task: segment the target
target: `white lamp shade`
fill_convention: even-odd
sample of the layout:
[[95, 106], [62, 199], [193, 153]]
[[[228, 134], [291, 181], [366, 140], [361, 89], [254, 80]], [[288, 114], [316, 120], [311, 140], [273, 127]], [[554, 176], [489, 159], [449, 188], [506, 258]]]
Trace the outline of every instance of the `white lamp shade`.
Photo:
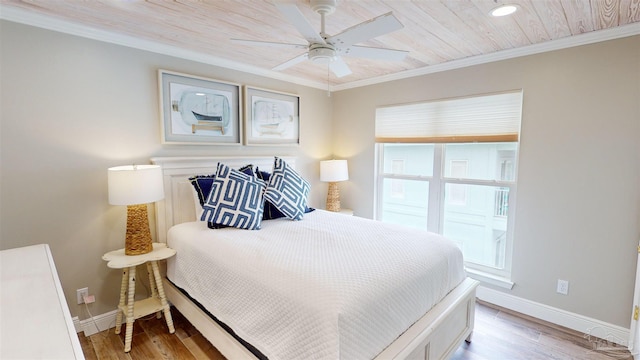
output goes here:
[[108, 169], [108, 183], [109, 203], [113, 205], [126, 205], [145, 204], [164, 199], [163, 179], [160, 165], [129, 165], [124, 166], [113, 167]]
[[348, 172], [348, 167], [347, 160], [327, 160], [320, 162], [320, 180], [324, 182], [335, 182], [344, 181], [349, 179]]

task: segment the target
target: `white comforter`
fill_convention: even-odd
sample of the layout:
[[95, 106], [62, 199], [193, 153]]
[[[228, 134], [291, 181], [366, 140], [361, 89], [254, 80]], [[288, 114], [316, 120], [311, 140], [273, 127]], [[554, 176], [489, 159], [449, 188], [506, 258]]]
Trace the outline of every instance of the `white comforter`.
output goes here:
[[168, 278], [187, 292], [239, 335], [271, 359], [371, 359], [379, 353], [464, 279], [462, 254], [453, 243], [439, 235], [365, 219], [316, 210], [299, 222], [282, 219], [262, 221], [262, 230], [208, 229], [204, 222], [185, 223], [172, 227], [168, 234], [168, 245], [178, 251], [177, 255], [168, 260]]

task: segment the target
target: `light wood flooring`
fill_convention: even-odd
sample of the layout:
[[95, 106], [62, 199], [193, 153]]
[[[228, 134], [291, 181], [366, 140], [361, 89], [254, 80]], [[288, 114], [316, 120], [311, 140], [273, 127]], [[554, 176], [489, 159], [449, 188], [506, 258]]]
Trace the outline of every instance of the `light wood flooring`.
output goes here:
[[[585, 337], [584, 334], [488, 304], [479, 302], [476, 307], [475, 328], [471, 345], [464, 343], [453, 356], [452, 360], [488, 360], [551, 359], [566, 360], [570, 359], [593, 360], [633, 360], [627, 348], [611, 344], [599, 339]], [[159, 320], [154, 317], [137, 320], [134, 325], [134, 332], [131, 353], [124, 353], [124, 326], [121, 335], [115, 335], [113, 329], [85, 337], [83, 333], [78, 334], [86, 360], [102, 360], [113, 359], [132, 360], [155, 359], [206, 359], [223, 360], [224, 358], [179, 312], [172, 308], [173, 319], [176, 330], [175, 334], [169, 334], [163, 318]]]
[[600, 339], [587, 336], [582, 333], [534, 318], [486, 303], [477, 302], [474, 331], [471, 344], [463, 343], [454, 355], [451, 360], [486, 360], [545, 359], [567, 360], [571, 359], [590, 360], [633, 360], [627, 348]]
[[156, 359], [189, 360], [193, 359], [224, 360], [223, 356], [173, 307], [171, 307], [172, 317], [176, 332], [170, 335], [164, 318], [158, 319], [152, 315], [135, 321], [132, 342], [132, 350], [128, 353], [124, 353], [124, 324], [120, 334], [116, 335], [113, 328], [87, 337], [82, 333], [78, 333], [80, 341], [86, 360], [137, 360]]

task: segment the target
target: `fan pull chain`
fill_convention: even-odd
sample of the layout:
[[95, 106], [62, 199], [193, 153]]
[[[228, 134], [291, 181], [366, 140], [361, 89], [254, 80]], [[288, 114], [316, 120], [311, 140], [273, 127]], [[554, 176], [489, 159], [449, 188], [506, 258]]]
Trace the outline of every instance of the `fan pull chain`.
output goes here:
[[329, 79], [330, 79], [330, 61], [327, 65], [327, 96], [330, 97], [331, 95]]

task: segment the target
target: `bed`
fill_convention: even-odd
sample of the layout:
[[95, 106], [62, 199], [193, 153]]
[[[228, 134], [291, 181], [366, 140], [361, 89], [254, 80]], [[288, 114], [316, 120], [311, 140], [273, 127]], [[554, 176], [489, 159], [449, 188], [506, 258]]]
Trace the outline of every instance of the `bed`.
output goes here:
[[[212, 173], [219, 162], [236, 169], [248, 164], [270, 171], [274, 157], [235, 158], [197, 157], [153, 158], [151, 162], [163, 166], [165, 199], [155, 204], [157, 239], [176, 249], [178, 254], [167, 263], [166, 294], [169, 301], [228, 359], [285, 358], [445, 359], [450, 357], [464, 340], [470, 341], [473, 325], [476, 281], [465, 277], [460, 253], [447, 240], [437, 236], [365, 219], [318, 210], [306, 214], [301, 222], [282, 219], [263, 221], [260, 230], [208, 229], [205, 222], [195, 221], [197, 208], [188, 178], [194, 175]], [[295, 158], [283, 157], [284, 161], [295, 167]], [[432, 255], [437, 249], [447, 256]], [[412, 240], [417, 236], [428, 236], [420, 241]], [[394, 236], [405, 242], [388, 241]], [[412, 261], [431, 256], [428, 261]], [[340, 229], [338, 236], [329, 228]]]

